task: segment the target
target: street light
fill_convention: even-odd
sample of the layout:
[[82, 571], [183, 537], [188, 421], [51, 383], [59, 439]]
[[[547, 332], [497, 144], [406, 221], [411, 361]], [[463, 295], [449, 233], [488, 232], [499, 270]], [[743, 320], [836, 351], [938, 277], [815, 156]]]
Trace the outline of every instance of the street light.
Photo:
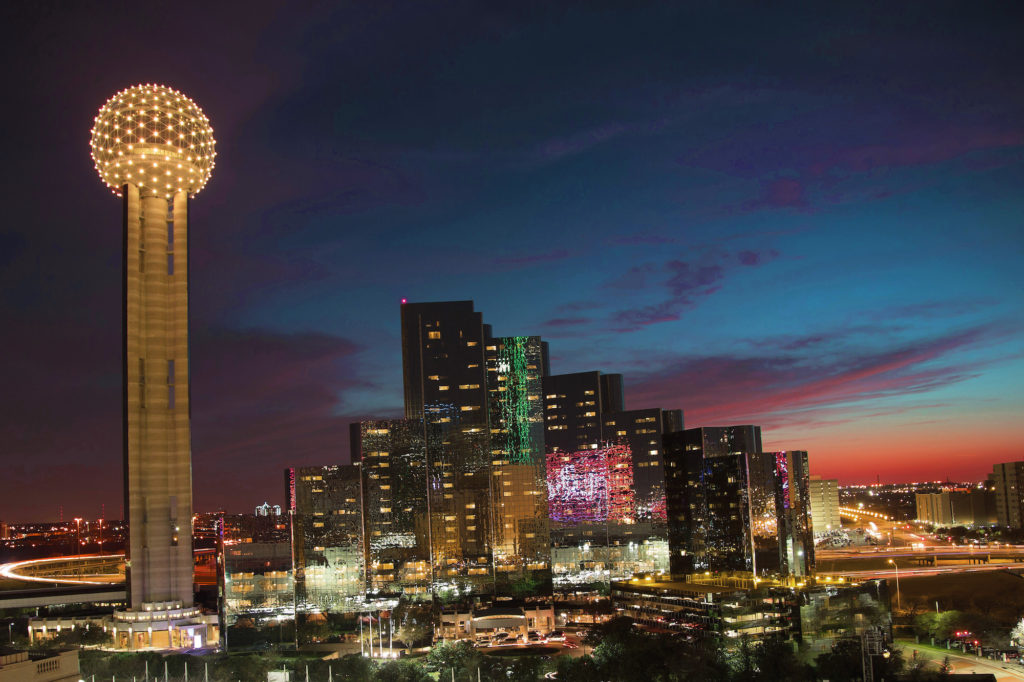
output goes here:
[[898, 565], [895, 560], [889, 558], [888, 562], [894, 566], [896, 573], [896, 580], [897, 602], [897, 610], [901, 610], [900, 598], [899, 577], [899, 572]]
[[84, 519], [77, 517], [73, 519], [76, 524], [76, 535], [77, 533], [76, 544], [78, 549], [77, 553], [80, 557], [81, 553], [81, 521]]

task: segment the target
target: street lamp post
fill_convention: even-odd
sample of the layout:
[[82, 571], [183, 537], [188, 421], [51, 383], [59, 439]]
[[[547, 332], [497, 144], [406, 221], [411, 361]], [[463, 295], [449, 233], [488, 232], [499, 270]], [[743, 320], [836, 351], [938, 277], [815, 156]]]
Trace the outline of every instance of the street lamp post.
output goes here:
[[889, 559], [888, 562], [894, 566], [896, 574], [896, 580], [897, 602], [897, 611], [901, 610], [900, 596], [899, 577], [899, 571], [897, 562], [893, 559]]

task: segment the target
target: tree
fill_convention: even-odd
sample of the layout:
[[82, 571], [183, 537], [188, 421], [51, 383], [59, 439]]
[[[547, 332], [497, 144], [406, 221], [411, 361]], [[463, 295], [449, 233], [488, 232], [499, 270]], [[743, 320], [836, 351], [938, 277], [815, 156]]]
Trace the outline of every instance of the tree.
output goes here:
[[768, 681], [777, 680], [797, 681], [814, 679], [814, 671], [807, 665], [799, 660], [791, 642], [777, 637], [773, 637], [763, 640], [756, 648], [753, 655], [754, 664], [756, 671], [755, 679]]
[[432, 678], [424, 671], [420, 665], [411, 661], [402, 661], [390, 661], [386, 663], [378, 669], [375, 678], [376, 682], [431, 682]]
[[427, 656], [427, 665], [443, 674], [439, 677], [444, 678], [445, 674], [454, 669], [457, 680], [466, 679], [476, 680], [476, 670], [480, 662], [481, 656], [468, 641], [463, 640], [456, 642], [443, 642], [433, 647]]
[[1011, 629], [1009, 638], [1011, 646], [1015, 646], [1019, 648], [1024, 648], [1024, 617]]

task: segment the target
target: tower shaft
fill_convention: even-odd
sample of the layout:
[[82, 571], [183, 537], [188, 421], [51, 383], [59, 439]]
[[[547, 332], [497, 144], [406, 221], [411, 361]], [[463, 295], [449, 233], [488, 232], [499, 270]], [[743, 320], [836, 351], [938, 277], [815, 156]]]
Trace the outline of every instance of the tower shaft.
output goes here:
[[187, 195], [180, 191], [169, 200], [130, 183], [124, 187], [124, 243], [123, 376], [125, 508], [129, 531], [126, 580], [130, 610], [141, 610], [177, 602], [189, 608], [193, 603], [192, 507], [188, 322], [188, 258]]

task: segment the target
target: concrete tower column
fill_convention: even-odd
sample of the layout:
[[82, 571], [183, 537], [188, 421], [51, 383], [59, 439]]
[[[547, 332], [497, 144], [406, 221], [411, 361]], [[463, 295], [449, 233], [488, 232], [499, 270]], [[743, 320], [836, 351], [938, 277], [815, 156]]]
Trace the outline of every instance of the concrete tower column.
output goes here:
[[124, 188], [124, 357], [125, 508], [130, 529], [127, 574], [130, 609], [143, 610], [146, 604], [176, 602], [189, 607], [193, 602], [188, 321], [187, 195], [179, 191], [171, 200], [128, 183]]

